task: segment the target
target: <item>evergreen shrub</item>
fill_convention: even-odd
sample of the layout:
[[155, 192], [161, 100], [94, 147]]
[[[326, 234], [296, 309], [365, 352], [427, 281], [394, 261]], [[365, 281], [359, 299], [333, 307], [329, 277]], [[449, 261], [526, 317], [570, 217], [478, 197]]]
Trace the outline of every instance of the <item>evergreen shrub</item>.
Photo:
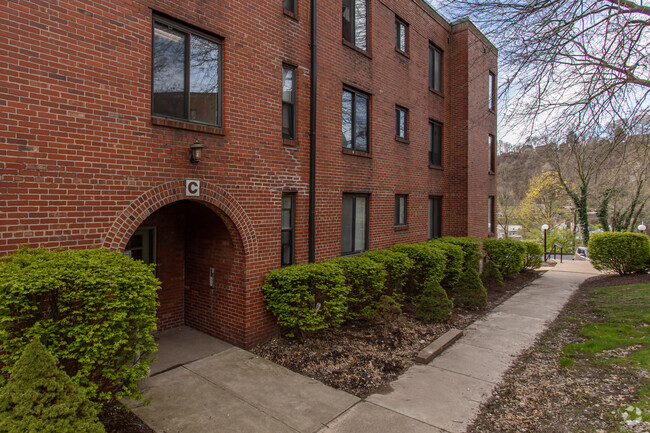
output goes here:
[[407, 275], [405, 289], [407, 295], [415, 296], [421, 294], [430, 279], [440, 282], [444, 277], [445, 256], [443, 252], [426, 242], [415, 244], [398, 244], [393, 246], [392, 250], [406, 254], [412, 261], [413, 265]]
[[363, 256], [383, 265], [386, 271], [386, 288], [385, 295], [393, 297], [397, 302], [403, 298], [404, 286], [407, 276], [413, 265], [413, 262], [408, 255], [400, 252], [389, 250], [376, 250], [365, 253]]
[[139, 379], [147, 375], [151, 361], [150, 355], [157, 348], [151, 332], [156, 329], [157, 290], [160, 284], [154, 274], [154, 267], [131, 259], [119, 253], [102, 249], [55, 251], [25, 248], [0, 259], [0, 361], [5, 365], [4, 371], [11, 371], [29, 342], [35, 338], [43, 342], [75, 383], [80, 385], [92, 400], [106, 400], [125, 397], [137, 398], [141, 395], [137, 386]]
[[447, 290], [451, 290], [456, 284], [460, 278], [463, 272], [464, 262], [464, 255], [463, 250], [461, 247], [451, 243], [435, 240], [429, 241], [429, 242], [433, 247], [442, 251], [445, 255], [444, 276], [440, 284]]
[[444, 321], [450, 318], [453, 306], [452, 301], [448, 298], [447, 294], [436, 278], [430, 278], [426, 283], [422, 293], [418, 296], [418, 300], [416, 314], [416, 319], [426, 322], [437, 322]]
[[449, 243], [461, 247], [463, 251], [463, 260], [464, 258], [463, 270], [472, 269], [479, 270], [479, 263], [483, 256], [480, 251], [481, 244], [475, 237], [443, 237], [438, 239], [438, 241]]
[[477, 271], [471, 268], [464, 271], [459, 280], [453, 289], [452, 293], [454, 306], [463, 307], [470, 309], [481, 309], [487, 307], [487, 292]]
[[650, 256], [650, 244], [646, 235], [638, 233], [620, 232], [606, 232], [592, 235], [588, 244], [589, 252], [589, 256], [595, 269], [603, 271], [613, 271], [620, 275], [624, 275], [646, 270], [647, 263]]
[[292, 337], [298, 332], [304, 332], [340, 326], [345, 320], [347, 309], [347, 297], [350, 289], [346, 286], [342, 269], [331, 261], [313, 264], [297, 265], [271, 271], [268, 275], [262, 290], [269, 310], [276, 316], [278, 325], [284, 328], [287, 336]]
[[511, 239], [485, 239], [483, 243], [483, 247], [488, 257], [500, 271], [503, 276], [514, 275], [520, 273], [523, 267], [526, 249], [522, 242]]
[[525, 253], [523, 263], [523, 270], [531, 270], [536, 269], [540, 267], [542, 263], [543, 249], [537, 242], [531, 241], [522, 241], [522, 243], [525, 248]]
[[9, 381], [0, 391], [0, 432], [11, 433], [36, 432], [43, 433], [101, 433], [106, 431], [97, 420], [97, 407], [89, 401], [83, 389], [73, 383], [65, 373], [57, 368], [56, 360], [36, 338], [25, 346], [20, 357], [13, 367]]
[[342, 270], [348, 290], [347, 298], [348, 304], [347, 319], [353, 319], [362, 318], [366, 319], [374, 317], [377, 304], [384, 293], [386, 289], [386, 272], [382, 264], [363, 256], [356, 257], [344, 257], [332, 260], [330, 261]]
[[481, 275], [481, 279], [484, 285], [484, 286], [492, 288], [500, 288], [504, 287], [503, 277], [497, 266], [491, 261], [487, 261], [484, 266]]

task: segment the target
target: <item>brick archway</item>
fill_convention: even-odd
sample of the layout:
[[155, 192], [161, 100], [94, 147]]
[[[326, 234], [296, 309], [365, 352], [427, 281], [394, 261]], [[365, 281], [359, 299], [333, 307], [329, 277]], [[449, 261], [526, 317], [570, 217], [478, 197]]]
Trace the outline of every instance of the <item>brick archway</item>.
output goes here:
[[186, 197], [185, 192], [185, 180], [176, 180], [161, 184], [147, 191], [128, 205], [116, 219], [106, 235], [102, 247], [114, 250], [119, 250], [124, 248], [133, 233], [147, 217], [164, 206], [182, 200], [191, 200], [200, 202], [207, 205], [222, 217], [224, 216], [231, 221], [241, 241], [246, 259], [250, 259], [257, 256], [256, 236], [252, 225], [244, 210], [235, 199], [225, 189], [204, 181], [201, 182], [201, 193], [199, 197]]

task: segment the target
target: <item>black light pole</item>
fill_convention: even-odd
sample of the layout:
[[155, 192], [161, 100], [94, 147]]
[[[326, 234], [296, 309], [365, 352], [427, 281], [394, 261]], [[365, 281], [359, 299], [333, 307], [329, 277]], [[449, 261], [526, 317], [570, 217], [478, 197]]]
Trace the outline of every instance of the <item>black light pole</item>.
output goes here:
[[549, 225], [547, 224], [543, 224], [541, 227], [544, 233], [544, 262], [548, 261], [547, 260], [547, 230], [549, 229]]

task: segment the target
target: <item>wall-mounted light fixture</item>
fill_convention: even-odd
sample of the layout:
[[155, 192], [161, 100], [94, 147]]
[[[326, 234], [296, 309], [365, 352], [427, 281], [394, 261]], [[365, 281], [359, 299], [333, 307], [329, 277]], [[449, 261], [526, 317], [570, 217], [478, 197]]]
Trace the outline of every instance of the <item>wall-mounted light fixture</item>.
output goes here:
[[197, 138], [194, 143], [190, 146], [189, 159], [191, 163], [199, 163], [201, 159], [202, 155], [202, 151], [203, 147]]

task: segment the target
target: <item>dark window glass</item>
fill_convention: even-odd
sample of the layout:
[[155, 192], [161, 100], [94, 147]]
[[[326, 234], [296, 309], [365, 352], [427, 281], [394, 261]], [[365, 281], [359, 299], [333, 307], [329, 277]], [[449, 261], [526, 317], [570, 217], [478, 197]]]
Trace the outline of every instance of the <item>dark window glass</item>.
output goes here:
[[439, 92], [442, 92], [442, 51], [434, 45], [430, 44], [429, 59], [429, 86], [433, 89]]
[[494, 111], [496, 111], [496, 75], [490, 71], [489, 76], [489, 108]]
[[395, 225], [407, 225], [407, 195], [395, 195]]
[[362, 50], [367, 50], [367, 21], [368, 15], [367, 4], [367, 0], [343, 0], [342, 5], [342, 38], [355, 45]]
[[284, 139], [295, 139], [296, 137], [295, 133], [296, 115], [295, 103], [296, 97], [296, 83], [295, 75], [296, 71], [294, 67], [284, 65], [282, 72], [282, 130]]
[[287, 11], [295, 14], [296, 12], [296, 0], [283, 0], [283, 8]]
[[400, 19], [396, 17], [396, 41], [395, 41], [397, 49], [405, 53], [408, 51], [408, 27], [406, 23]]
[[430, 146], [429, 157], [430, 155], [429, 163], [432, 165], [442, 167], [442, 125], [439, 123], [431, 121], [429, 124], [429, 138]]
[[294, 250], [295, 228], [295, 193], [282, 193], [282, 220], [281, 243], [281, 265], [284, 267], [294, 263]]
[[204, 36], [200, 36], [180, 25], [164, 20], [157, 19], [154, 23], [153, 48], [153, 113], [166, 116], [216, 125], [220, 125], [221, 45], [218, 41]]
[[495, 173], [496, 171], [496, 151], [495, 138], [493, 135], [489, 135], [488, 141], [489, 161], [489, 172], [491, 173]]
[[342, 254], [354, 253], [363, 251], [368, 248], [368, 196], [355, 194], [343, 194], [342, 219], [342, 240], [341, 242]]
[[437, 238], [441, 237], [442, 231], [442, 196], [434, 196], [429, 198], [429, 239]]
[[352, 90], [344, 89], [342, 97], [342, 145], [344, 148], [366, 152], [368, 151], [368, 120], [369, 98], [366, 94]]
[[496, 217], [496, 207], [495, 198], [494, 196], [490, 196], [488, 200], [488, 229], [489, 233], [496, 233], [495, 220], [496, 220], [495, 215]]
[[395, 133], [397, 138], [407, 139], [407, 113], [408, 113], [406, 109], [400, 107], [396, 107], [396, 129]]
[[141, 227], [136, 230], [129, 240], [124, 250], [124, 254], [135, 260], [141, 260], [146, 264], [156, 263], [156, 227]]

